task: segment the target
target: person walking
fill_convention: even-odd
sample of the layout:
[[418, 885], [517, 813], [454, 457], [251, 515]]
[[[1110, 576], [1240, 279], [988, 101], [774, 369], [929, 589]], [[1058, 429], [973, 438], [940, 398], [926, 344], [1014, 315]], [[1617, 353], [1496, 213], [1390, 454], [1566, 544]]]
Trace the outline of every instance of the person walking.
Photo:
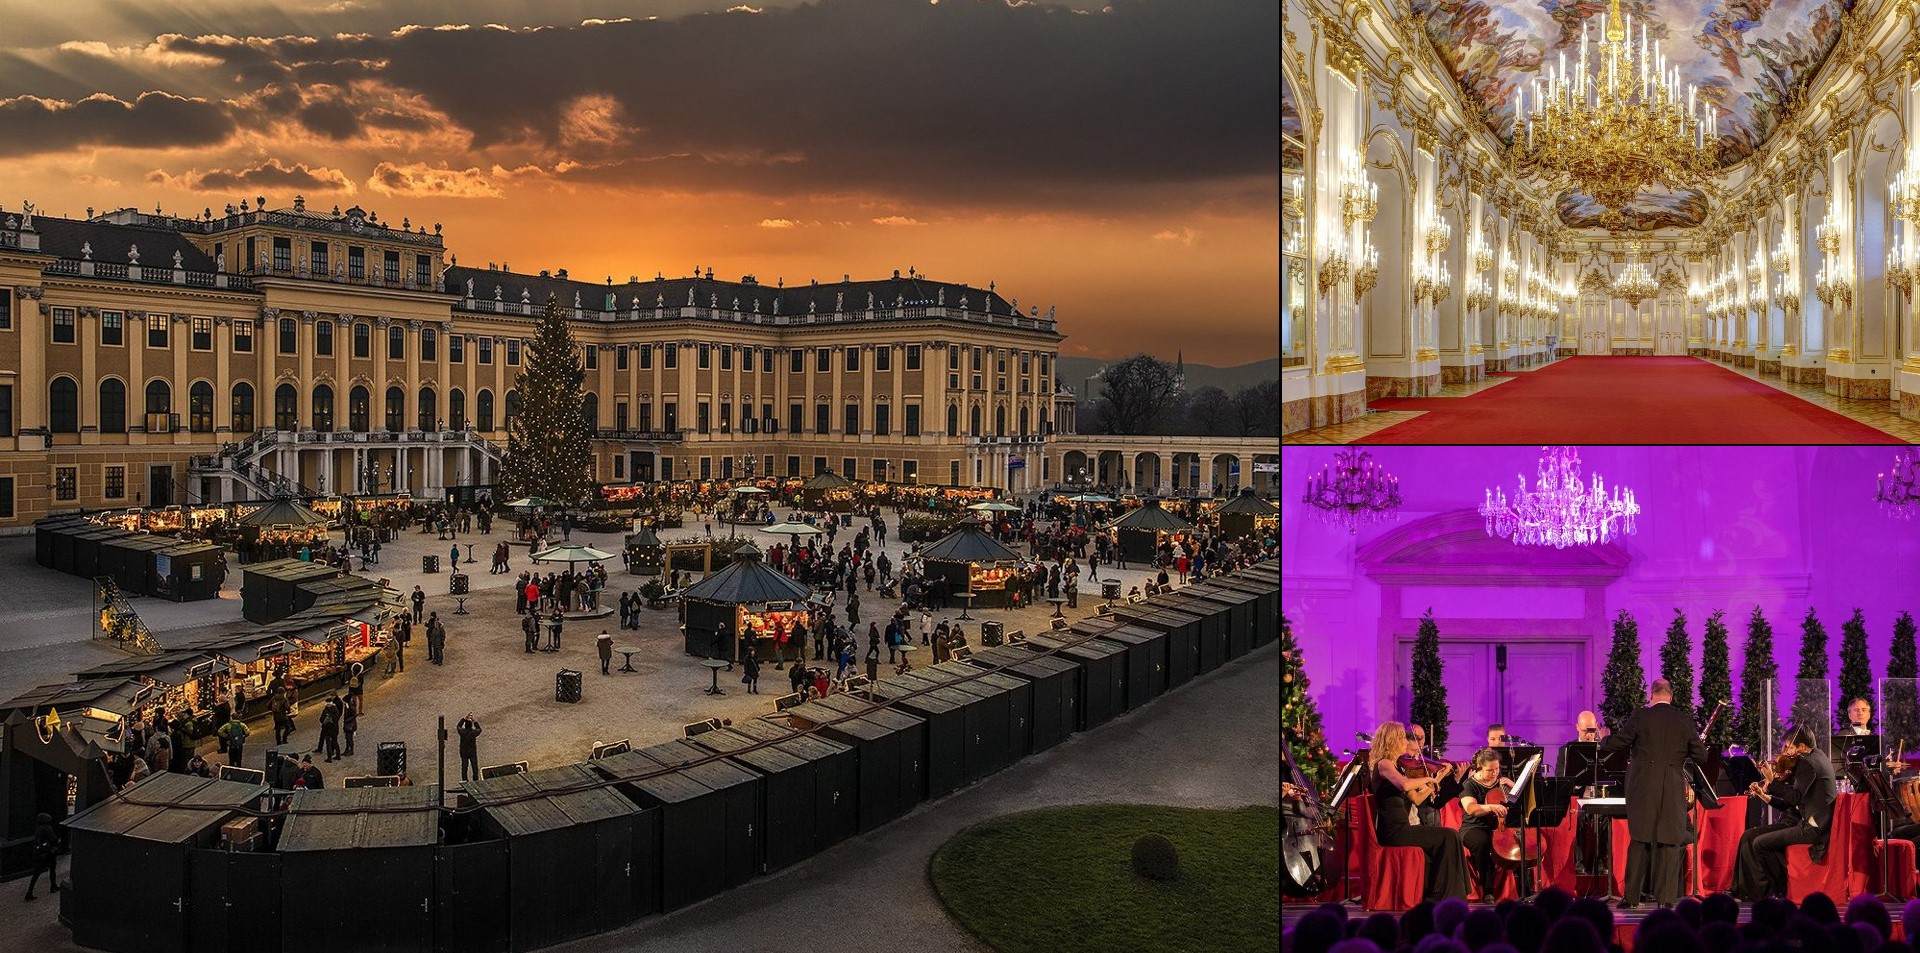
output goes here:
[[285, 693], [275, 693], [269, 704], [274, 727], [274, 744], [277, 746], [285, 744], [295, 729], [291, 714], [291, 701]]
[[878, 680], [879, 649], [877, 643], [870, 642], [865, 658], [866, 673], [870, 682]]
[[219, 731], [226, 743], [227, 763], [234, 766], [244, 766], [244, 747], [249, 731], [236, 713]]
[[436, 664], [444, 663], [447, 633], [444, 623], [437, 618], [437, 611], [429, 614], [427, 629], [431, 641], [434, 646]]
[[539, 649], [539, 624], [536, 617], [532, 614], [522, 614], [522, 627], [524, 636], [525, 654], [533, 654]]
[[332, 695], [324, 703], [320, 716], [320, 733], [321, 749], [325, 759], [329, 763], [339, 759], [340, 754], [339, 733], [341, 713], [341, 703], [338, 695]]
[[526, 614], [529, 598], [529, 574], [523, 571], [516, 581], [514, 588], [515, 593], [516, 613], [522, 615]]
[[596, 639], [597, 647], [602, 674], [606, 675], [610, 674], [610, 663], [613, 652], [613, 638], [604, 627]]
[[29, 902], [36, 899], [34, 890], [43, 872], [49, 880], [49, 892], [58, 893], [62, 888], [57, 875], [57, 862], [60, 845], [59, 837], [49, 814], [42, 812], [36, 814], [34, 832], [32, 840], [32, 873], [27, 886], [24, 899]]
[[459, 739], [460, 776], [462, 781], [468, 780], [470, 767], [475, 780], [480, 776], [477, 752], [477, 740], [482, 732], [482, 727], [471, 711], [457, 723], [456, 729]]
[[348, 756], [354, 755], [354, 736], [357, 729], [357, 723], [359, 715], [358, 707], [349, 695], [349, 700], [343, 707], [340, 724], [341, 732], [344, 739], [343, 755]]
[[419, 624], [422, 620], [424, 613], [425, 594], [421, 586], [416, 585], [411, 595], [412, 615], [412, 621]]
[[742, 682], [746, 684], [748, 693], [757, 694], [757, 682], [760, 672], [760, 664], [755, 652], [749, 651], [742, 658], [743, 675]]
[[923, 608], [919, 617], [919, 629], [920, 643], [923, 647], [930, 645], [930, 640], [932, 621], [930, 611]]

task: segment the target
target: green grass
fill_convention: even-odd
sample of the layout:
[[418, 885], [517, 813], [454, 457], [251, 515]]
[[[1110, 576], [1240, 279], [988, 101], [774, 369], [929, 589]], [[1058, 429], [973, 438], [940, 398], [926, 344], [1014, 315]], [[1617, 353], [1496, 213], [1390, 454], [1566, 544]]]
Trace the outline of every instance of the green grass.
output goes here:
[[[1269, 953], [1279, 946], [1279, 815], [1276, 807], [1256, 806], [1232, 810], [1204, 810], [1142, 805], [1091, 805], [1030, 811], [998, 818], [961, 831], [932, 855], [929, 874], [937, 896], [956, 920], [999, 953], [1160, 953]], [[1147, 832], [1167, 836], [1180, 853], [1182, 877], [1172, 883], [1156, 883], [1133, 874], [1129, 857], [1134, 840]]]

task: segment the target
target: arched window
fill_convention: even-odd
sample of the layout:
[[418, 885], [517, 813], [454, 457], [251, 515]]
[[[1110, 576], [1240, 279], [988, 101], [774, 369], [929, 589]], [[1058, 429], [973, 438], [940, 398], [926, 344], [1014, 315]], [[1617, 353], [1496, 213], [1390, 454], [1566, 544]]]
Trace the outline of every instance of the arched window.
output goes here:
[[78, 387], [73, 378], [62, 376], [54, 379], [49, 386], [49, 426], [51, 431], [57, 433], [79, 433]]
[[995, 413], [995, 435], [1001, 437], [1006, 436], [1007, 415], [1005, 406], [997, 406]]
[[357, 385], [350, 390], [348, 411], [349, 417], [349, 430], [362, 433], [370, 431], [370, 394], [365, 387]]
[[434, 390], [428, 387], [421, 387], [418, 396], [418, 429], [424, 432], [433, 432], [439, 429], [437, 401], [437, 396]]
[[333, 389], [328, 385], [322, 384], [315, 387], [312, 393], [312, 429], [322, 432], [331, 432], [334, 428], [335, 399]]
[[970, 407], [969, 422], [969, 436], [980, 437], [982, 433], [982, 419], [983, 415], [982, 408], [977, 404]]
[[516, 390], [510, 390], [505, 394], [504, 406], [503, 429], [509, 429], [513, 426], [513, 422], [520, 414], [522, 410], [522, 404], [521, 397]]
[[146, 426], [149, 431], [162, 432], [171, 432], [171, 394], [170, 387], [165, 381], [155, 380], [148, 384], [145, 391], [146, 407]]
[[99, 391], [100, 433], [123, 433], [127, 430], [126, 417], [126, 387], [124, 382], [116, 378], [108, 378], [101, 381]]
[[450, 390], [447, 423], [450, 429], [456, 431], [464, 430], [466, 421], [465, 414], [465, 396], [462, 390], [455, 388]]
[[476, 415], [477, 419], [476, 430], [483, 432], [492, 432], [494, 428], [494, 399], [490, 390], [483, 389], [477, 394]]
[[191, 384], [189, 394], [189, 431], [196, 433], [211, 433], [213, 429], [214, 405], [214, 391], [211, 384], [203, 380]]
[[251, 433], [254, 429], [255, 397], [253, 387], [248, 382], [238, 382], [233, 386], [231, 398], [232, 408], [232, 431], [237, 434]]
[[1030, 421], [1030, 410], [1026, 406], [1019, 409], [1019, 436], [1024, 437], [1028, 436]]
[[951, 404], [947, 407], [946, 416], [946, 431], [948, 436], [953, 437], [959, 436], [959, 413], [957, 405]]
[[385, 429], [390, 432], [398, 432], [405, 430], [404, 409], [404, 390], [398, 386], [391, 386], [386, 390], [385, 401]]
[[298, 429], [297, 399], [297, 390], [291, 383], [283, 383], [276, 388], [274, 400], [274, 429], [285, 431], [293, 431]]
[[582, 406], [582, 416], [588, 431], [594, 431], [598, 429], [598, 408], [597, 397], [595, 393], [590, 392], [583, 395]]

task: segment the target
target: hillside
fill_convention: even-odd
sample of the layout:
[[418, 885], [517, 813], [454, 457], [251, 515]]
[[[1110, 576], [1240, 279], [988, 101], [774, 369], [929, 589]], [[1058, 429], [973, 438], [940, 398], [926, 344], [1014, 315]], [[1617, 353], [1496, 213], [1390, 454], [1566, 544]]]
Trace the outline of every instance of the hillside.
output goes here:
[[[1222, 367], [1187, 362], [1185, 366], [1188, 389], [1194, 389], [1207, 386], [1216, 386], [1231, 394], [1242, 388], [1267, 380], [1277, 379], [1279, 375], [1278, 357], [1236, 366]], [[1112, 361], [1063, 355], [1058, 360], [1060, 380], [1072, 386], [1078, 395], [1082, 382]]]

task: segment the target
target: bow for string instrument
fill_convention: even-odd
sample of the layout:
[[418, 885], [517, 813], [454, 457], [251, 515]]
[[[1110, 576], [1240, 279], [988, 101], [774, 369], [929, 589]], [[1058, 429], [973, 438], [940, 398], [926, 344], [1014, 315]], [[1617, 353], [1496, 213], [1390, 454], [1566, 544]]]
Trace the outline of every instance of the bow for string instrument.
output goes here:
[[1418, 781], [1423, 783], [1407, 785], [1403, 793], [1416, 805], [1423, 804], [1438, 793], [1439, 780], [1452, 769], [1447, 763], [1410, 752], [1401, 755], [1394, 765], [1402, 776], [1410, 781]]

